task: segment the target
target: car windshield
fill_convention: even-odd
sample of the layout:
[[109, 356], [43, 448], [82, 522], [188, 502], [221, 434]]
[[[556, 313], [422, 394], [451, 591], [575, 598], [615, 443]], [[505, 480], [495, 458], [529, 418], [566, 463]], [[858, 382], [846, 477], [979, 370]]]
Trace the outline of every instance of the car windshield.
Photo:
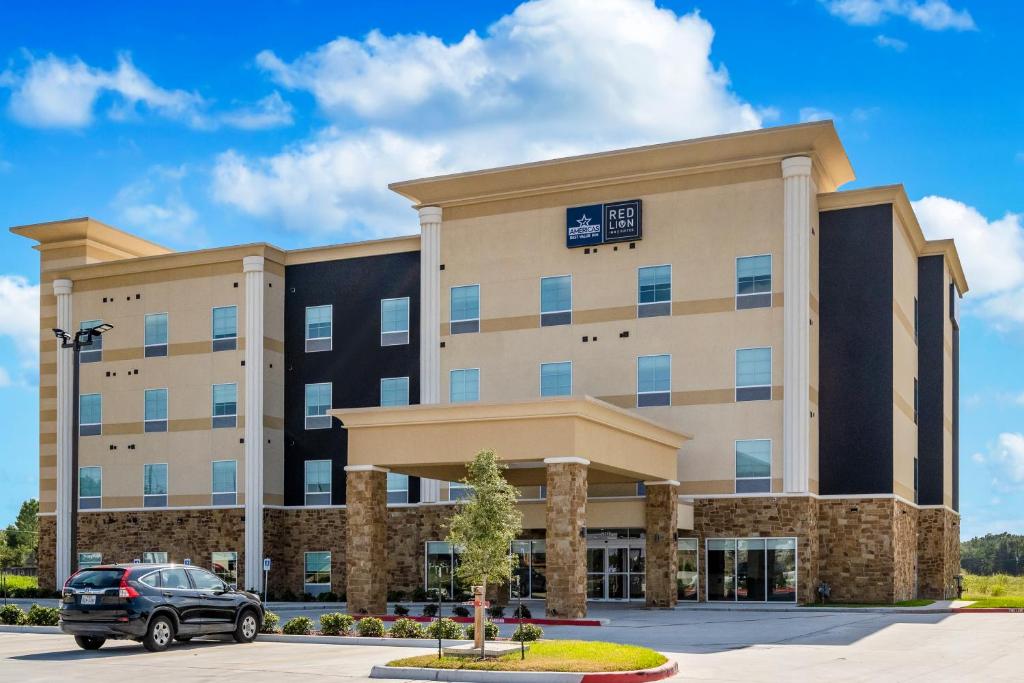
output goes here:
[[68, 587], [79, 589], [98, 589], [117, 588], [120, 584], [121, 578], [124, 573], [124, 569], [87, 569], [79, 572], [72, 577], [68, 584]]

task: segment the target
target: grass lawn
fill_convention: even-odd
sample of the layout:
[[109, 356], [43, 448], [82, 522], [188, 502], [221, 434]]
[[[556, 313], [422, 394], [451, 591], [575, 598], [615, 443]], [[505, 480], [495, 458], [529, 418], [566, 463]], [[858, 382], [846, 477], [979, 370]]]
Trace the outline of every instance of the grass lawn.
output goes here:
[[877, 607], [924, 607], [932, 604], [936, 601], [929, 599], [914, 599], [901, 601], [894, 603], [851, 603], [835, 602], [807, 604], [803, 606], [812, 607], [835, 607], [854, 608]]
[[401, 659], [389, 662], [388, 666], [507, 671], [596, 672], [623, 671], [653, 668], [665, 663], [667, 659], [659, 653], [644, 647], [601, 642], [561, 640], [530, 642], [525, 660], [521, 660], [519, 651], [497, 658], [480, 661], [470, 657], [444, 657], [440, 659], [434, 654]]
[[0, 586], [5, 586], [8, 588], [17, 588], [21, 589], [28, 588], [38, 588], [38, 582], [37, 577], [23, 576], [15, 576], [5, 574], [3, 577], [3, 581]]
[[1024, 597], [1014, 596], [998, 597], [992, 598], [965, 596], [965, 600], [977, 600], [973, 603], [964, 607], [968, 609], [987, 608], [1024, 608]]
[[1024, 607], [1024, 576], [1018, 577], [1001, 574], [986, 576], [975, 575], [964, 572], [964, 592], [963, 599], [979, 601], [971, 607]]

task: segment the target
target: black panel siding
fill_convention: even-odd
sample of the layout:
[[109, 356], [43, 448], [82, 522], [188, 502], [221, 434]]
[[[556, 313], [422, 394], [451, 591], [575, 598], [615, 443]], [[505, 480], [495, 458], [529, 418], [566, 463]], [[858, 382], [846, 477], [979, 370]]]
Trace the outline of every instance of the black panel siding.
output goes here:
[[944, 257], [940, 255], [918, 258], [918, 308], [919, 314], [918, 354], [919, 406], [918, 429], [918, 453], [919, 481], [918, 502], [923, 505], [941, 505], [943, 501], [944, 477], [944, 329], [948, 294], [944, 282]]
[[[304, 505], [304, 462], [308, 460], [332, 459], [332, 504], [345, 504], [345, 466], [347, 462], [347, 432], [333, 419], [331, 429], [306, 431], [304, 427], [304, 393], [306, 383], [332, 382], [332, 407], [338, 408], [379, 406], [381, 378], [409, 376], [410, 404], [419, 403], [419, 252], [402, 253], [288, 266], [285, 275], [285, 442], [284, 487], [286, 505]], [[380, 343], [380, 299], [410, 297], [410, 332], [408, 344], [382, 347]], [[333, 304], [333, 348], [329, 351], [305, 353], [305, 307]], [[419, 501], [419, 480], [410, 477], [410, 503]]]
[[893, 493], [893, 311], [893, 217], [891, 204], [826, 211], [820, 214], [819, 417], [819, 492], [824, 495]]
[[952, 433], [952, 487], [953, 509], [959, 513], [959, 371], [960, 367], [959, 352], [959, 342], [960, 332], [958, 327], [954, 324], [952, 335], [952, 415], [953, 428]]

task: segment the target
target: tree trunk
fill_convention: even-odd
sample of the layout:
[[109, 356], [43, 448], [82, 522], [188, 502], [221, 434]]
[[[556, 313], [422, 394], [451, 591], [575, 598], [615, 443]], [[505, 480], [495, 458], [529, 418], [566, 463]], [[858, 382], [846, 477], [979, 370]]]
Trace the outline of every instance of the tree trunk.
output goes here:
[[479, 648], [481, 660], [485, 657], [485, 643], [484, 620], [483, 616], [484, 612], [484, 608], [483, 604], [486, 593], [486, 579], [484, 579], [482, 585], [474, 587], [474, 646]]

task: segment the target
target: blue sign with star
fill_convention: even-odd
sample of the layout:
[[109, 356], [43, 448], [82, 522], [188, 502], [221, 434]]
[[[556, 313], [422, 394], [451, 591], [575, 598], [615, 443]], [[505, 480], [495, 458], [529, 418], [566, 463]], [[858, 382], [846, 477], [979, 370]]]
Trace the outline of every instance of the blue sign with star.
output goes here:
[[612, 203], [566, 208], [566, 247], [571, 248], [600, 245], [604, 243], [641, 240], [642, 236], [641, 200], [636, 199]]

